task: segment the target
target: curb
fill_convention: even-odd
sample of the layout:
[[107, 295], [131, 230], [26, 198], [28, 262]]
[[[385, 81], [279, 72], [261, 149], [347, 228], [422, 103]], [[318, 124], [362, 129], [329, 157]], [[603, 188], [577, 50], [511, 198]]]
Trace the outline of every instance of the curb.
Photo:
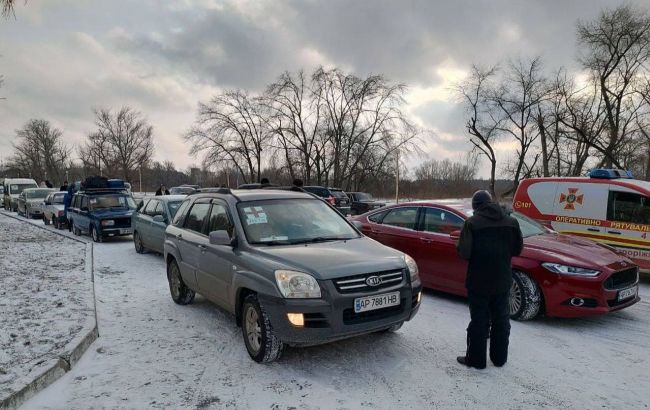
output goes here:
[[[9, 394], [4, 397], [0, 397], [0, 409], [16, 409], [30, 398], [53, 383], [69, 371], [80, 359], [93, 342], [99, 337], [94, 280], [94, 259], [92, 242], [88, 242], [53, 231], [37, 225], [29, 224], [36, 227], [85, 244], [85, 273], [91, 280], [92, 285], [93, 311], [94, 315], [86, 320], [81, 330], [71, 341], [67, 343], [62, 352], [56, 357], [39, 363], [26, 375], [18, 379], [11, 385]], [[1, 215], [27, 223], [19, 218], [1, 211]]]

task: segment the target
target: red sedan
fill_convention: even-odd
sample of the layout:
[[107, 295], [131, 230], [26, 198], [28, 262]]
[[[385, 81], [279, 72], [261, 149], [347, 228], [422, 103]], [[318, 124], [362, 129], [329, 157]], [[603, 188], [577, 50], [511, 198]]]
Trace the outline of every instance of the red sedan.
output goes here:
[[[518, 220], [524, 237], [524, 250], [520, 256], [513, 258], [513, 282], [511, 293], [510, 311], [512, 319], [529, 320], [543, 312], [548, 316], [571, 317], [600, 314], [625, 308], [638, 302], [638, 267], [629, 259], [612, 248], [584, 239], [555, 233], [521, 214], [513, 211], [512, 215]], [[457, 255], [456, 244], [464, 220], [472, 214], [471, 203], [464, 201], [448, 201], [403, 203], [383, 208], [352, 218], [366, 235], [380, 242], [410, 255], [417, 261], [423, 286], [454, 294], [466, 296], [465, 281], [467, 263]]]

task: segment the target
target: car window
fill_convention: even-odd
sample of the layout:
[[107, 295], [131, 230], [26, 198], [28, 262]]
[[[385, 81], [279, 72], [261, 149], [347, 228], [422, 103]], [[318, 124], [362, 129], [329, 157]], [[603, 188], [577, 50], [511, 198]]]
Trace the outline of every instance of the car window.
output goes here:
[[417, 216], [417, 207], [404, 207], [400, 208], [395, 208], [389, 211], [387, 215], [382, 219], [382, 224], [387, 225], [394, 226], [402, 228], [415, 229]]
[[304, 189], [309, 192], [316, 194], [318, 196], [323, 197], [327, 197], [331, 196], [329, 190], [321, 187], [305, 187]]
[[372, 196], [370, 194], [364, 193], [356, 193], [355, 195], [355, 199], [358, 201], [363, 201], [372, 200]]
[[187, 217], [184, 224], [184, 228], [190, 230], [200, 233], [204, 233], [203, 228], [205, 220], [207, 220], [208, 214], [210, 207], [210, 203], [195, 203], [191, 208]]
[[510, 215], [516, 219], [519, 225], [523, 237], [526, 238], [531, 236], [540, 235], [548, 232], [541, 224], [524, 215], [517, 212], [512, 212]]
[[150, 200], [146, 206], [143, 211], [143, 213], [149, 216], [154, 216], [156, 215], [155, 211], [157, 207], [160, 203], [160, 201], [156, 200]]
[[338, 199], [343, 199], [341, 198], [348, 199], [347, 196], [344, 191], [336, 190], [330, 190], [331, 194]]
[[62, 204], [64, 203], [65, 195], [66, 194], [52, 194], [49, 200], [52, 204]]
[[209, 221], [208, 232], [223, 230], [228, 232], [229, 236], [232, 237], [233, 235], [233, 226], [230, 221], [226, 207], [224, 205], [214, 203], [212, 208]]
[[383, 210], [385, 211], [378, 212], [368, 216], [368, 220], [375, 223], [381, 223], [384, 216], [390, 211], [388, 210]]
[[80, 209], [87, 210], [89, 204], [88, 197], [84, 196], [81, 199]]
[[252, 244], [291, 244], [355, 238], [360, 236], [341, 215], [323, 201], [314, 199], [299, 199], [279, 200], [255, 201], [238, 203], [238, 211], [248, 242]]
[[141, 199], [137, 205], [137, 206], [136, 210], [141, 213], [144, 213], [144, 208], [145, 210], [146, 206], [150, 200], [148, 199]]
[[173, 218], [172, 224], [175, 226], [181, 226], [183, 220], [191, 202], [191, 201], [192, 200], [188, 199], [183, 201], [177, 211]]
[[644, 224], [650, 224], [650, 198], [639, 194], [626, 192], [610, 191], [609, 196], [607, 214], [607, 219], [611, 221], [628, 222]]
[[31, 183], [27, 183], [29, 184], [10, 184], [10, 194], [18, 194], [22, 193], [25, 189], [32, 188], [36, 188], [37, 186], [38, 185]]
[[424, 220], [423, 229], [424, 231], [434, 233], [449, 234], [454, 231], [459, 230], [462, 228], [464, 221], [456, 215], [446, 210], [437, 208], [425, 207], [424, 210]]
[[24, 192], [25, 195], [27, 199], [40, 199], [44, 198], [52, 192], [51, 189], [35, 189], [33, 190], [29, 190]]
[[167, 204], [169, 214], [173, 219], [182, 203], [182, 201], [168, 201]]
[[158, 203], [156, 207], [153, 212], [154, 212], [154, 216], [159, 215], [164, 215], [164, 206], [162, 202], [158, 201]]

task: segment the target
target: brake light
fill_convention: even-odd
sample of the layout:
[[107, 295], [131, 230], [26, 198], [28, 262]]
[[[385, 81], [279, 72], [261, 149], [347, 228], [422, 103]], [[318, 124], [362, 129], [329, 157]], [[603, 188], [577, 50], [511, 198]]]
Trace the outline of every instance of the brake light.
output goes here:
[[327, 198], [327, 202], [331, 205], [335, 205], [336, 204], [336, 200], [335, 197], [331, 196]]

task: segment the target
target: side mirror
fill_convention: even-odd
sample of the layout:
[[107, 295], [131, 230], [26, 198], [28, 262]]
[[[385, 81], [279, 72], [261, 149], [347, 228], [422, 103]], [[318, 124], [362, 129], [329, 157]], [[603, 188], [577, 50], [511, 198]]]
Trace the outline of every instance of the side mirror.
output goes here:
[[363, 225], [360, 221], [356, 220], [350, 222], [352, 223], [352, 224], [356, 229], [361, 230], [363, 226]]
[[232, 241], [230, 237], [227, 232], [228, 231], [222, 230], [214, 231], [209, 233], [209, 241], [211, 245], [232, 246]]
[[459, 230], [455, 230], [450, 233], [450, 238], [454, 240], [458, 240], [460, 237], [461, 231]]
[[164, 216], [162, 215], [156, 215], [152, 218], [153, 222], [160, 223], [166, 223], [166, 220]]

